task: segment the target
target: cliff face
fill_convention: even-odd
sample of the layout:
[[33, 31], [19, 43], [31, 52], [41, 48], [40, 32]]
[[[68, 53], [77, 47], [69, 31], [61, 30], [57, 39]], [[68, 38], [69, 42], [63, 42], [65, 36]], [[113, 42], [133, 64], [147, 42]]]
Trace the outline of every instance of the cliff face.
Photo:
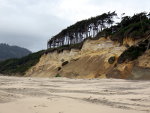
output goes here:
[[137, 59], [136, 63], [131, 72], [134, 78], [137, 79], [146, 79], [144, 80], [150, 79], [150, 50], [147, 51], [141, 56]]
[[125, 45], [120, 46], [120, 44], [104, 38], [100, 38], [99, 40], [89, 40], [85, 41], [81, 50], [77, 50], [73, 49], [70, 51], [65, 50], [61, 53], [57, 53], [56, 51], [42, 56], [38, 64], [33, 67], [26, 72], [26, 76], [32, 76], [51, 77], [60, 76], [72, 78], [105, 78], [103, 77], [111, 78], [109, 77], [118, 78], [123, 78], [127, 79], [129, 78], [134, 79], [142, 77], [146, 75], [137, 75], [136, 71], [139, 67], [140, 68], [142, 74], [143, 70], [142, 69], [149, 68], [150, 64], [146, 58], [150, 56], [149, 55], [148, 52], [147, 52], [136, 60], [131, 62], [126, 62], [121, 64], [117, 64], [117, 60], [118, 58], [122, 53], [124, 51], [128, 48], [124, 46], [127, 45], [125, 44], [132, 45], [136, 43], [136, 42], [126, 40], [124, 44]]

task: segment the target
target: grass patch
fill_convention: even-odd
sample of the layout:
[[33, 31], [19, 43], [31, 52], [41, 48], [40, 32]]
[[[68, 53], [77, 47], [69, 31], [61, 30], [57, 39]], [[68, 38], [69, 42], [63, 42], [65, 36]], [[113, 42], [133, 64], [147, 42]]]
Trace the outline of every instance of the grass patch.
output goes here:
[[59, 74], [55, 75], [55, 77], [62, 77], [60, 76], [62, 75]]

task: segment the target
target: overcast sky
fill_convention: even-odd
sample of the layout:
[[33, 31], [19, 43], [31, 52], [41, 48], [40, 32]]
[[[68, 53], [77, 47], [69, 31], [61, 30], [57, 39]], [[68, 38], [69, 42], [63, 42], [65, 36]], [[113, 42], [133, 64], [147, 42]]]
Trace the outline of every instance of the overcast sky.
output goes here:
[[68, 26], [75, 23], [77, 21], [84, 19], [89, 18], [93, 16], [99, 15], [105, 12], [111, 11], [115, 11], [119, 14], [124, 13], [126, 13], [126, 15], [132, 15], [139, 12], [145, 11], [149, 12], [150, 10], [150, 0], [0, 0], [0, 43], [7, 43], [11, 45], [16, 45], [27, 48], [34, 52], [42, 49], [46, 49], [47, 40], [52, 36], [56, 34]]

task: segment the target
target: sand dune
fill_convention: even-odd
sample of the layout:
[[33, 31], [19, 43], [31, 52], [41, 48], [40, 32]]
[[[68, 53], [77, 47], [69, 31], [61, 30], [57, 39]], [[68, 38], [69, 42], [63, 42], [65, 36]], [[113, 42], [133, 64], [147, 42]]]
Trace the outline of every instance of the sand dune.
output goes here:
[[44, 78], [14, 77], [0, 76], [0, 113], [150, 113], [150, 81], [139, 81], [108, 79], [99, 79], [88, 80], [78, 79], [56, 78]]

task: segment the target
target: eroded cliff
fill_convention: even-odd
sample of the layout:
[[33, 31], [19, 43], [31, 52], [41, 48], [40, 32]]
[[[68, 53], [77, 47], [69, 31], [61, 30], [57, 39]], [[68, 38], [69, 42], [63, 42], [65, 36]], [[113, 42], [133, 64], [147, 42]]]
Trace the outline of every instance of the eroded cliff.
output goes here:
[[150, 59], [150, 55], [149, 50], [147, 51], [141, 56], [137, 59], [132, 61], [127, 61], [123, 63], [119, 64], [117, 61], [118, 57], [127, 49], [126, 45], [132, 46], [133, 45], [137, 44], [139, 41], [126, 40], [122, 46], [118, 43], [105, 38], [101, 38], [98, 40], [87, 40], [85, 41], [81, 50], [72, 49], [71, 51], [67, 50], [63, 50], [65, 51], [59, 53], [56, 51], [46, 54], [43, 55], [40, 60], [39, 63], [27, 71], [26, 76], [32, 76], [49, 77], [53, 77], [57, 76], [73, 78], [106, 78], [104, 77], [111, 78], [134, 79], [145, 79], [150, 78], [149, 75], [150, 69], [149, 71], [150, 65], [149, 61]]

